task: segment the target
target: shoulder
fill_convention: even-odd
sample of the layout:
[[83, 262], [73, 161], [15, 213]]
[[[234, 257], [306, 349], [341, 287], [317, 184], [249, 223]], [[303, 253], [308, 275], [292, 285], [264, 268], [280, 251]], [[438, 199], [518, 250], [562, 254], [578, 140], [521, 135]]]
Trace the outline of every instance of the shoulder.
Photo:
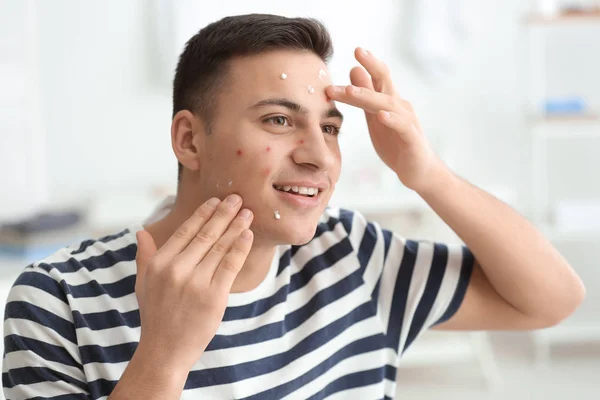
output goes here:
[[[53, 285], [44, 282], [49, 278], [59, 284], [63, 290], [70, 291], [71, 287], [78, 289], [92, 281], [96, 283], [113, 282], [121, 278], [135, 273], [135, 256], [137, 249], [135, 234], [137, 227], [130, 227], [114, 234], [98, 238], [90, 239], [64, 247], [44, 258], [29, 265], [24, 269], [16, 280], [15, 285], [32, 286], [38, 287], [41, 281], [48, 288]], [[99, 285], [87, 285], [91, 287]]]

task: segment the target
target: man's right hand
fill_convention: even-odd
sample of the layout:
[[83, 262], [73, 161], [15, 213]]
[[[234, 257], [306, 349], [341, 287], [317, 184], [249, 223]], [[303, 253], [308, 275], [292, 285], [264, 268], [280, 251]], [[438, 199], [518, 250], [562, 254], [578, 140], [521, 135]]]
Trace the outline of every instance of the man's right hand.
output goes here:
[[137, 267], [136, 292], [140, 309], [141, 325], [141, 337], [138, 350], [150, 352], [167, 368], [175, 368], [186, 376], [214, 336], [222, 320], [232, 285], [248, 255], [253, 241], [253, 235], [249, 228], [253, 218], [252, 212], [247, 209], [240, 210], [242, 203], [240, 196], [233, 194], [223, 201], [214, 198], [201, 205], [188, 220], [183, 223], [158, 251], [152, 237], [145, 229], [137, 233], [138, 247], [136, 258]]

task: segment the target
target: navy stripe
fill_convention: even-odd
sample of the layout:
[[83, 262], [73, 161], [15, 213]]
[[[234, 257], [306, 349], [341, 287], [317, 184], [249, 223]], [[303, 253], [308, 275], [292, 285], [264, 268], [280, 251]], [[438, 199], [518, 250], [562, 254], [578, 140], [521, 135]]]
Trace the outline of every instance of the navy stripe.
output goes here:
[[282, 287], [274, 294], [267, 298], [263, 298], [250, 304], [232, 307], [227, 307], [222, 321], [228, 321], [239, 320], [259, 316], [265, 313], [275, 306], [286, 301], [288, 293], [289, 285], [286, 284]]
[[333, 394], [346, 390], [370, 385], [384, 381], [383, 372], [381, 368], [374, 368], [369, 370], [360, 371], [343, 376], [331, 382], [322, 390], [309, 398], [311, 400], [318, 400], [323, 399]]
[[64, 395], [54, 396], [50, 398], [44, 397], [40, 397], [38, 396], [33, 398], [29, 398], [29, 400], [50, 400], [48, 399], [55, 400], [89, 400], [92, 398], [91, 397], [85, 394], [66, 394]]
[[102, 363], [110, 360], [110, 363], [115, 363], [131, 361], [134, 353], [138, 346], [138, 342], [130, 342], [111, 346], [88, 345], [80, 346], [80, 352], [83, 365], [96, 362], [97, 363]]
[[230, 383], [269, 373], [282, 368], [297, 359], [318, 349], [354, 324], [375, 315], [369, 301], [357, 307], [347, 314], [316, 331], [288, 350], [279, 354], [239, 364], [190, 372], [185, 387], [187, 389]]
[[243, 343], [244, 345], [257, 343], [281, 337], [287, 332], [291, 331], [299, 326], [318, 311], [328, 305], [351, 292], [359, 287], [364, 283], [362, 279], [361, 271], [357, 270], [329, 287], [323, 290], [316, 295], [306, 304], [300, 308], [286, 315], [283, 321], [261, 326], [257, 329], [233, 335], [215, 335], [207, 347], [205, 351], [210, 351], [236, 347]]
[[352, 252], [352, 245], [347, 237], [341, 241], [332, 246], [326, 251], [324, 253], [313, 258], [305, 264], [301, 271], [294, 274], [290, 279], [290, 284], [289, 294], [304, 287], [310, 280], [315, 275], [322, 270], [329, 268]]
[[127, 326], [133, 328], [139, 327], [141, 322], [140, 318], [139, 309], [138, 309], [123, 313], [113, 309], [106, 311], [94, 313], [90, 313], [82, 314], [74, 309], [73, 314], [75, 329], [88, 328], [95, 331], [122, 326]]
[[447, 321], [457, 312], [464, 298], [472, 273], [474, 267], [475, 259], [471, 251], [464, 245], [462, 248], [463, 257], [461, 265], [461, 269], [457, 286], [452, 298], [447, 309], [434, 325]]
[[115, 282], [107, 284], [101, 284], [95, 280], [79, 285], [68, 285], [69, 293], [75, 298], [87, 298], [96, 297], [102, 294], [107, 294], [114, 299], [126, 296], [135, 292], [135, 287], [136, 275], [134, 274], [125, 277]]
[[83, 268], [89, 271], [93, 271], [97, 269], [103, 269], [111, 267], [120, 262], [127, 261], [134, 261], [137, 249], [137, 243], [132, 243], [132, 244], [114, 251], [113, 250], [109, 250], [97, 256], [93, 256], [83, 260], [79, 260], [72, 258], [64, 262], [51, 263], [50, 265], [63, 273], [72, 272], [76, 272]]
[[430, 314], [440, 289], [446, 269], [448, 261], [448, 246], [436, 243], [434, 245], [432, 262], [423, 294], [420, 299], [416, 308], [402, 353], [410, 346], [418, 335], [424, 328], [425, 323]]
[[393, 294], [387, 333], [388, 346], [397, 350], [399, 345], [400, 335], [402, 328], [404, 315], [406, 308], [410, 285], [412, 278], [419, 244], [415, 241], [407, 240], [404, 248], [404, 252], [397, 276]]
[[389, 251], [391, 245], [392, 233], [388, 230], [382, 230], [384, 241], [384, 252], [383, 265], [381, 265], [381, 272], [378, 277], [377, 282], [373, 290], [371, 297], [375, 306], [378, 307], [379, 298], [380, 294], [381, 279], [383, 274], [383, 270], [386, 264]]
[[[281, 398], [292, 393], [311, 382], [345, 359], [369, 352], [379, 350], [383, 348], [384, 338], [382, 334], [379, 334], [359, 339], [346, 345], [337, 351], [330, 357], [302, 375], [294, 379], [283, 384], [242, 399], [244, 400], [271, 398]], [[322, 391], [310, 398], [323, 398], [318, 395], [324, 393], [331, 384]], [[378, 368], [380, 374], [382, 374], [381, 368]]]
[[43, 382], [65, 382], [87, 391], [87, 387], [85, 383], [66, 374], [44, 367], [22, 367], [18, 368], [13, 368], [7, 373], [2, 373], [3, 388], [12, 388], [18, 385], [28, 385]]
[[40, 357], [45, 360], [56, 362], [81, 369], [82, 367], [70, 354], [64, 347], [54, 345], [38, 340], [16, 335], [6, 335], [4, 339], [5, 355], [12, 352], [23, 350], [28, 350], [33, 352]]
[[12, 301], [6, 304], [4, 320], [11, 318], [31, 321], [42, 325], [50, 330], [55, 332], [75, 345], [77, 342], [74, 324], [44, 309], [30, 303], [21, 301]]
[[23, 271], [16, 280], [13, 286], [30, 286], [42, 290], [68, 305], [68, 301], [65, 293], [57, 281], [44, 273], [36, 272]]
[[291, 248], [287, 250], [286, 250], [282, 256], [281, 256], [279, 261], [278, 270], [276, 276], [279, 276], [283, 271], [287, 267], [291, 265]]
[[118, 233], [102, 237], [102, 238], [83, 241], [78, 249], [71, 252], [71, 255], [75, 255], [80, 254], [84, 252], [91, 246], [98, 242], [104, 243], [108, 243], [119, 238], [124, 236], [130, 232], [128, 228]]
[[358, 251], [357, 257], [358, 257], [363, 275], [367, 265], [374, 252], [374, 249], [378, 238], [376, 229], [374, 224], [368, 223], [362, 238]]

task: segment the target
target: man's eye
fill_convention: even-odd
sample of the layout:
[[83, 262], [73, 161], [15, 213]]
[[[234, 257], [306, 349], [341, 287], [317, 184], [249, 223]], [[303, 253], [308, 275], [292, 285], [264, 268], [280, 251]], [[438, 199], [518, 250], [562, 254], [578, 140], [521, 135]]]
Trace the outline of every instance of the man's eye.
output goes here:
[[285, 127], [290, 125], [288, 118], [287, 118], [283, 116], [276, 116], [265, 119], [265, 122], [269, 122], [273, 124], [273, 125]]
[[326, 125], [324, 126], [323, 127], [323, 131], [328, 134], [336, 136], [339, 135], [340, 131], [340, 128], [334, 125]]

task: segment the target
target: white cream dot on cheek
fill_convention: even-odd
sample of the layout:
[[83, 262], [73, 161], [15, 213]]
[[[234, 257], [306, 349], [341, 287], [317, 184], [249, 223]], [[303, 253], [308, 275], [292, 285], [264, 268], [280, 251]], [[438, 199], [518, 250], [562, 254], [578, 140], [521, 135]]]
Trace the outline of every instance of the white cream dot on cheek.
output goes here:
[[281, 218], [280, 214], [278, 210], [274, 210], [274, 216], [276, 220], [279, 220]]
[[280, 78], [280, 79], [285, 80], [287, 78], [287, 74], [286, 73], [281, 73]]
[[227, 184], [229, 188], [230, 186], [231, 188], [233, 181], [232, 179], [229, 179]]
[[308, 92], [311, 94], [313, 94], [315, 91], [314, 87], [313, 87], [309, 85], [308, 88]]
[[321, 69], [320, 68], [318, 75], [319, 79], [322, 81], [326, 78], [328, 74], [327, 73], [325, 70]]

